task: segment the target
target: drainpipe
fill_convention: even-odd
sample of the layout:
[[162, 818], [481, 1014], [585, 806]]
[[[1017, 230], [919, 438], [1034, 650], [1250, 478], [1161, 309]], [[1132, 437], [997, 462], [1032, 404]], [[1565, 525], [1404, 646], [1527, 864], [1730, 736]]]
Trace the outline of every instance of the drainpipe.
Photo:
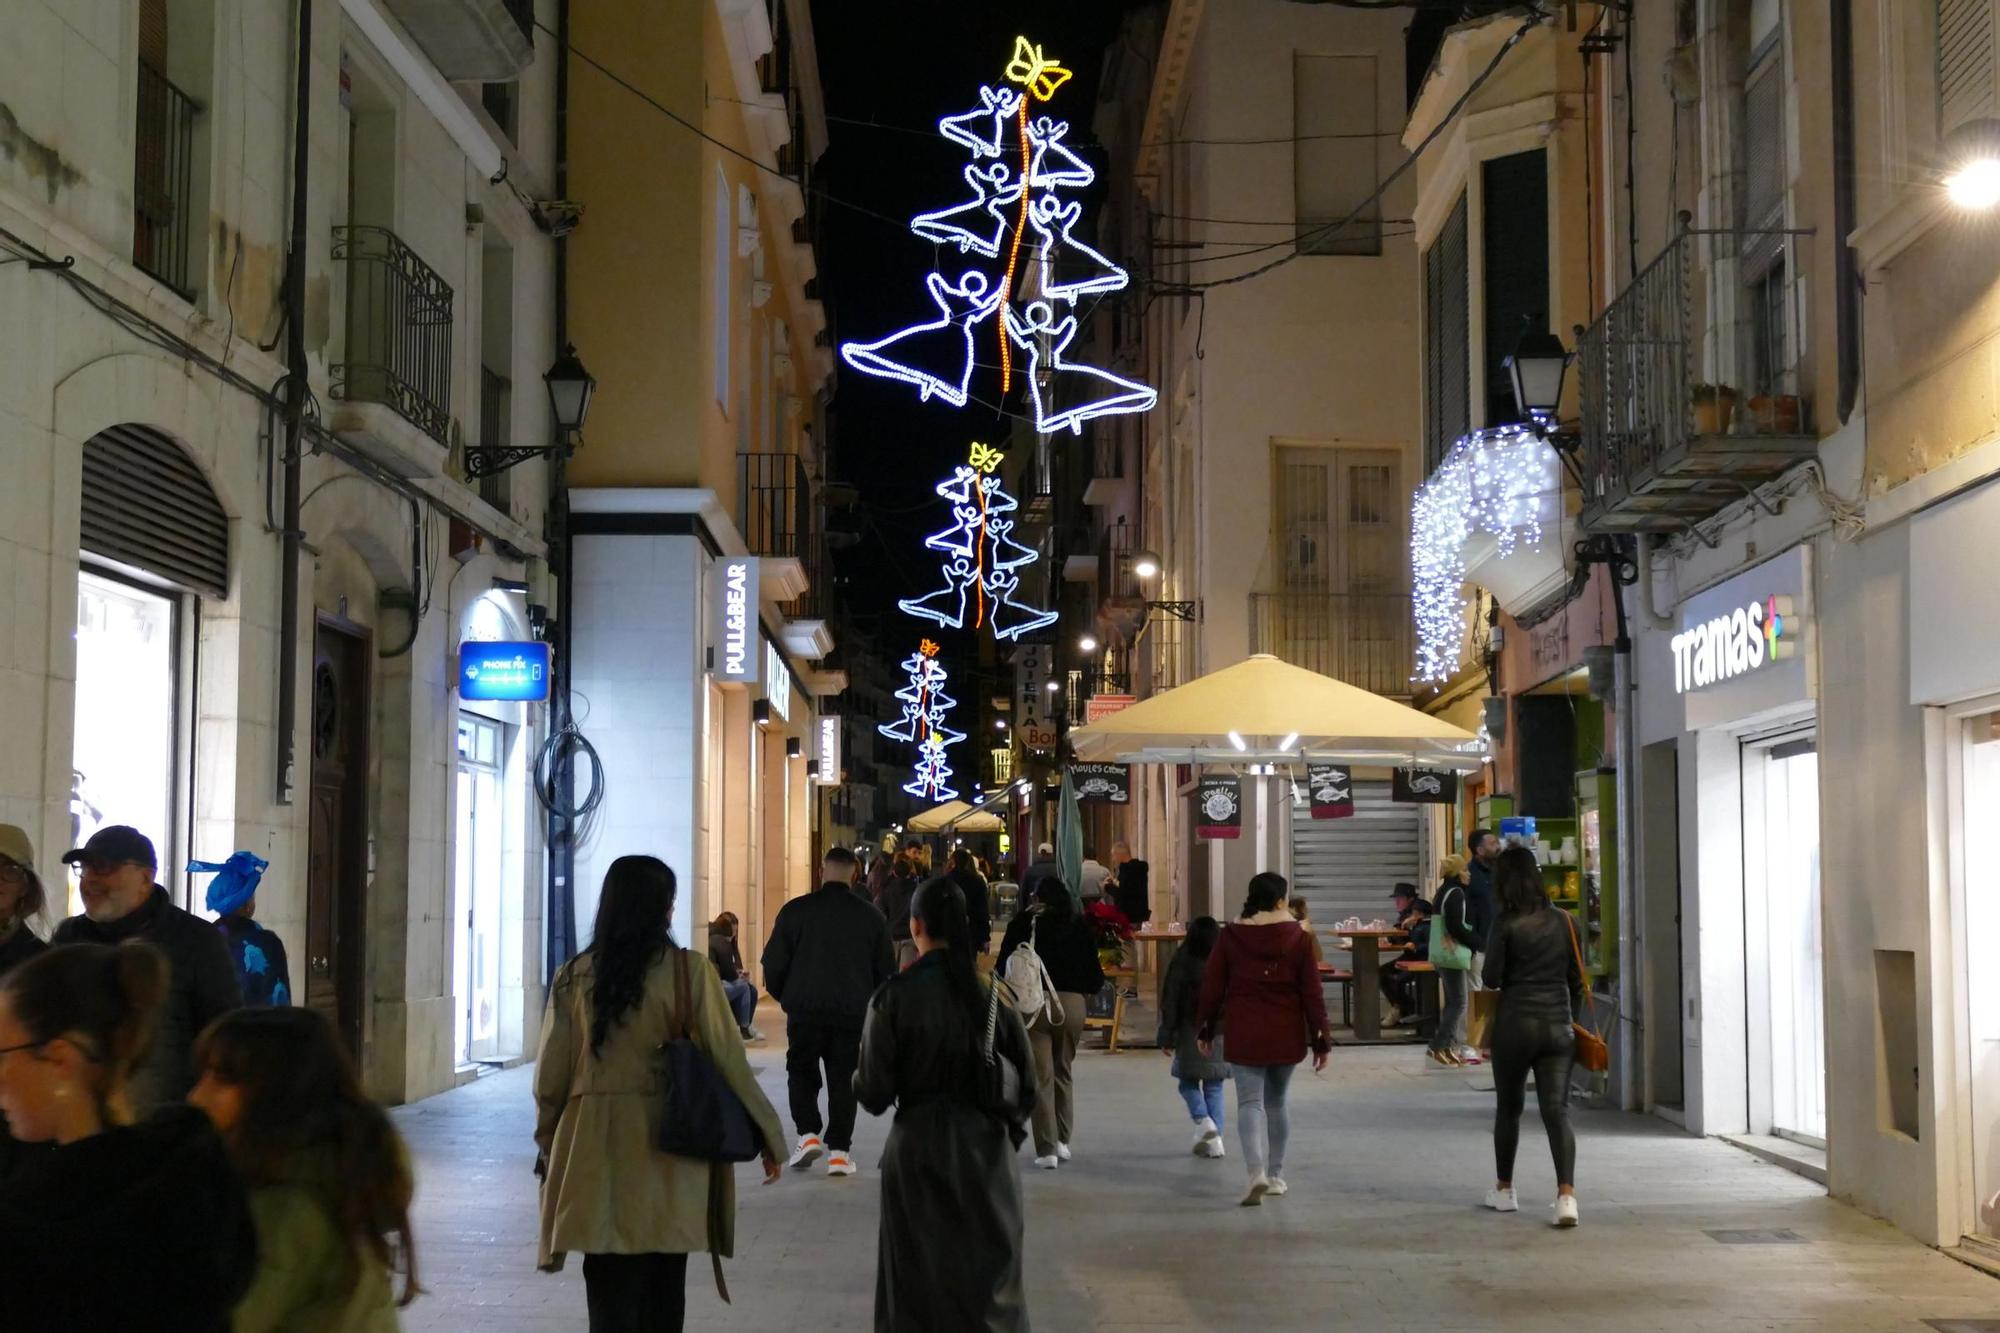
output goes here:
[[299, 586], [302, 538], [301, 470], [305, 412], [309, 391], [305, 334], [305, 298], [310, 86], [312, 50], [312, 0], [299, 0], [298, 8], [291, 228], [283, 299], [287, 342], [282, 548], [280, 588], [276, 796], [278, 805], [292, 805], [296, 787], [297, 670], [299, 663]]
[[[553, 781], [556, 799], [547, 819], [548, 888], [545, 915], [544, 984], [552, 981], [555, 971], [576, 953], [574, 816], [575, 776], [572, 747], [565, 741], [556, 743]], [[552, 686], [548, 723], [553, 735], [572, 724], [573, 543], [571, 539], [566, 470], [567, 441], [560, 441], [552, 457], [547, 514], [552, 571], [555, 585]], [[568, 99], [570, 0], [560, 0], [557, 23], [554, 190], [557, 198], [567, 198]], [[567, 344], [567, 239], [555, 238], [554, 345], [559, 349]]]
[[1639, 854], [1637, 792], [1638, 755], [1635, 676], [1621, 565], [1609, 565], [1616, 616], [1614, 651], [1614, 692], [1616, 700], [1617, 762], [1614, 779], [1617, 826], [1618, 979], [1614, 991], [1617, 1031], [1612, 1037], [1622, 1052], [1616, 1096], [1621, 1110], [1641, 1110], [1644, 1086], [1644, 982], [1646, 961], [1637, 945], [1645, 940], [1637, 928]]
[[1832, 68], [1832, 132], [1836, 282], [1838, 417], [1845, 424], [1857, 405], [1861, 354], [1861, 279], [1850, 237], [1856, 227], [1854, 68], [1852, 0], [1835, 0], [1830, 6], [1830, 61]]

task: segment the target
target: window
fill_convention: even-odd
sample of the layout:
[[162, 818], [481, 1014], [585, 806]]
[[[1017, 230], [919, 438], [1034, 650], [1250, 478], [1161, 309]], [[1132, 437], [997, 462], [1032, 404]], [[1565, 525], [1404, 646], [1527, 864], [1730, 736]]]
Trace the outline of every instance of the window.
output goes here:
[[1482, 197], [1482, 279], [1484, 350], [1483, 363], [1484, 411], [1480, 424], [1491, 427], [1520, 420], [1505, 362], [1523, 331], [1546, 331], [1550, 297], [1548, 245], [1547, 161], [1544, 151], [1539, 149], [1487, 160], [1481, 167]]
[[204, 221], [209, 179], [208, 148], [201, 103], [213, 78], [211, 13], [204, 0], [142, 0], [139, 11], [133, 191], [134, 226], [132, 256], [134, 266], [192, 300], [200, 287], [206, 258]]
[[1738, 264], [1746, 308], [1742, 335], [1748, 342], [1745, 360], [1751, 395], [1777, 394], [1786, 390], [1792, 367], [1792, 323], [1789, 310], [1788, 237], [1784, 234], [1785, 204], [1789, 173], [1786, 147], [1783, 54], [1775, 29], [1757, 54], [1745, 83], [1743, 141], [1744, 180], [1740, 220], [1744, 232]]
[[514, 82], [493, 82], [480, 85], [480, 98], [482, 107], [509, 141], [517, 141], [519, 136], [519, 84]]
[[[513, 251], [489, 229], [482, 257], [480, 318], [481, 323], [479, 444], [486, 447], [503, 447], [527, 441], [516, 441], [513, 417]], [[505, 470], [482, 477], [479, 482], [480, 497], [503, 513], [511, 513], [511, 473]]]
[[1316, 55], [1300, 53], [1294, 55], [1294, 177], [1298, 251], [1319, 255], [1379, 255], [1381, 251], [1381, 214], [1378, 200], [1377, 123], [1378, 98], [1376, 61], [1373, 55]]
[[713, 278], [714, 332], [714, 391], [717, 404], [726, 418], [730, 414], [731, 354], [731, 281], [732, 255], [736, 242], [732, 217], [731, 192], [726, 174], [717, 167], [713, 222], [714, 268]]
[[1469, 296], [1467, 202], [1462, 195], [1423, 259], [1424, 339], [1424, 434], [1426, 475], [1433, 473], [1459, 439], [1470, 430], [1469, 375]]
[[1940, 138], [1968, 122], [1994, 115], [1996, 102], [1996, 48], [1994, 0], [1937, 0], [1937, 36], [1936, 71], [1938, 127]]

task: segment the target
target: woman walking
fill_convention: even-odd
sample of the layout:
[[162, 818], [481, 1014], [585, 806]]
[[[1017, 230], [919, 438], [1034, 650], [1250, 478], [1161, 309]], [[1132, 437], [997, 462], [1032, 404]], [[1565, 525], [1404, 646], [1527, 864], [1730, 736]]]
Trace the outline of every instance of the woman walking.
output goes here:
[[410, 1217], [413, 1183], [406, 1147], [382, 1110], [362, 1093], [353, 1063], [325, 1014], [309, 1008], [240, 1008], [213, 1022], [194, 1047], [198, 1081], [188, 1099], [215, 1124], [249, 1190], [258, 1251], [257, 1276], [233, 1315], [233, 1333], [393, 1333], [399, 1326], [396, 1310], [419, 1294]]
[[11, 1330], [148, 1330], [226, 1333], [231, 1310], [249, 1286], [256, 1266], [257, 1242], [242, 1184], [218, 1135], [201, 1112], [184, 1105], [162, 1107], [144, 1121], [135, 1121], [130, 1087], [134, 1066], [145, 1056], [169, 988], [167, 959], [147, 944], [54, 947], [12, 971], [0, 986], [0, 1107], [15, 1138], [52, 1147], [24, 1159], [0, 1189], [0, 1270], [14, 1280], [0, 1282], [0, 1324]]
[[1485, 943], [1477, 938], [1469, 924], [1465, 858], [1450, 854], [1440, 864], [1440, 884], [1435, 901], [1437, 920], [1430, 931], [1428, 959], [1435, 969], [1442, 991], [1443, 1003], [1435, 1035], [1428, 1048], [1428, 1058], [1439, 1065], [1450, 1066], [1481, 1063], [1478, 1053], [1462, 1046], [1471, 960]]
[[1519, 1211], [1512, 1180], [1527, 1077], [1533, 1072], [1541, 1117], [1549, 1140], [1558, 1186], [1553, 1225], [1572, 1228], [1579, 1222], [1574, 1187], [1575, 1141], [1566, 1102], [1575, 1052], [1572, 1021], [1583, 1012], [1584, 990], [1574, 919], [1547, 901], [1541, 870], [1530, 851], [1517, 847], [1501, 852], [1495, 867], [1495, 885], [1501, 913], [1485, 946], [1484, 985], [1501, 993], [1492, 1044], [1497, 1106], [1495, 1129], [1496, 1185], [1486, 1198], [1487, 1206], [1501, 1212]]
[[1185, 941], [1170, 962], [1162, 982], [1158, 1043], [1172, 1059], [1171, 1069], [1195, 1127], [1194, 1154], [1216, 1159], [1225, 1156], [1223, 1136], [1225, 1117], [1223, 1085], [1230, 1072], [1219, 1038], [1210, 1053], [1204, 1053], [1197, 1043], [1196, 1020], [1203, 976], [1221, 929], [1216, 919], [1204, 915], [1190, 924]]
[[[727, 1258], [734, 1247], [734, 1182], [729, 1168], [661, 1153], [655, 1148], [663, 1106], [658, 1057], [661, 1045], [684, 1030], [749, 1112], [762, 1141], [765, 1181], [777, 1180], [783, 1131], [775, 1112], [754, 1079], [719, 979], [708, 961], [675, 946], [668, 933], [677, 884], [671, 868], [649, 855], [617, 858], [605, 874], [591, 947], [560, 969], [552, 985], [536, 1072], [537, 1142], [546, 1171], [542, 1190], [540, 1268], [558, 1272], [568, 1251], [581, 1251], [591, 1333], [681, 1329], [683, 1325], [687, 1255], [704, 1251]], [[678, 997], [685, 970], [690, 1013]]]
[[1266, 1195], [1282, 1196], [1289, 1192], [1282, 1171], [1288, 1136], [1287, 1094], [1293, 1072], [1311, 1048], [1315, 1073], [1325, 1067], [1330, 1041], [1321, 982], [1306, 936], [1287, 909], [1288, 882], [1281, 876], [1266, 871], [1251, 878], [1241, 919], [1223, 929], [1204, 973], [1197, 1024], [1198, 1050], [1212, 1056], [1219, 1026], [1227, 1016], [1229, 1068], [1236, 1086], [1240, 1141], [1250, 1179], [1243, 1206], [1258, 1206]]
[[1076, 910], [1075, 899], [1059, 876], [1050, 875], [1037, 882], [1035, 907], [1010, 921], [996, 965], [1002, 976], [1014, 950], [1028, 943], [1046, 968], [1054, 1002], [1030, 1020], [1028, 1034], [1033, 1053], [1038, 1095], [1033, 1108], [1033, 1135], [1036, 1147], [1035, 1166], [1051, 1171], [1070, 1158], [1075, 1119], [1072, 1071], [1076, 1050], [1084, 1029], [1088, 997], [1099, 993], [1105, 980], [1092, 930]]
[[920, 959], [879, 988], [869, 1005], [854, 1088], [860, 1104], [875, 1115], [897, 1107], [883, 1156], [875, 1315], [877, 1333], [921, 1333], [935, 1329], [1025, 1333], [1029, 1330], [1021, 1267], [1023, 1212], [1016, 1151], [1034, 1094], [1026, 1034], [1011, 1005], [1000, 1000], [993, 979], [979, 975], [962, 892], [951, 880], [927, 881], [913, 901], [912, 925]]

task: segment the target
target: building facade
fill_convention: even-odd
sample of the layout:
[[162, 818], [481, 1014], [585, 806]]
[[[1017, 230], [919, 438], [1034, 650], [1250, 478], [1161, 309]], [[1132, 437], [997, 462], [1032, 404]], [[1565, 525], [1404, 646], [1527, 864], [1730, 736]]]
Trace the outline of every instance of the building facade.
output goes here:
[[[0, 157], [6, 376], [0, 407], [10, 479], [1, 534], [7, 731], [0, 816], [32, 831], [50, 886], [63, 884], [56, 856], [104, 824], [136, 824], [156, 842], [163, 885], [199, 912], [206, 880], [182, 867], [247, 849], [267, 861], [258, 916], [288, 942], [298, 1000], [328, 1012], [360, 1057], [370, 1092], [390, 1101], [422, 1096], [532, 1049], [540, 1019], [544, 949], [540, 822], [527, 777], [544, 732], [538, 704], [462, 705], [455, 686], [461, 641], [527, 639], [542, 572], [546, 469], [533, 464], [481, 482], [468, 473], [468, 446], [548, 442], [550, 407], [539, 378], [554, 358], [552, 196], [554, 73], [527, 6], [360, 1], [240, 7], [199, 0], [137, 0], [93, 6], [21, 5], [0, 71], [8, 105], [8, 151]], [[295, 438], [285, 412], [294, 334], [309, 397]], [[295, 220], [303, 243], [292, 300], [285, 288]], [[52, 917], [74, 905], [52, 892]]]

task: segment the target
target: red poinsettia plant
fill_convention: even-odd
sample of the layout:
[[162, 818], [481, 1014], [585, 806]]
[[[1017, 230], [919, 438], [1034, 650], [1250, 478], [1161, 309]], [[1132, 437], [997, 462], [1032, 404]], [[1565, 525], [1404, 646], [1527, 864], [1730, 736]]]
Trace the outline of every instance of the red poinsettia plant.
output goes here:
[[1133, 938], [1134, 926], [1130, 919], [1108, 899], [1100, 899], [1086, 905], [1086, 917], [1100, 949], [1122, 948], [1124, 942]]

